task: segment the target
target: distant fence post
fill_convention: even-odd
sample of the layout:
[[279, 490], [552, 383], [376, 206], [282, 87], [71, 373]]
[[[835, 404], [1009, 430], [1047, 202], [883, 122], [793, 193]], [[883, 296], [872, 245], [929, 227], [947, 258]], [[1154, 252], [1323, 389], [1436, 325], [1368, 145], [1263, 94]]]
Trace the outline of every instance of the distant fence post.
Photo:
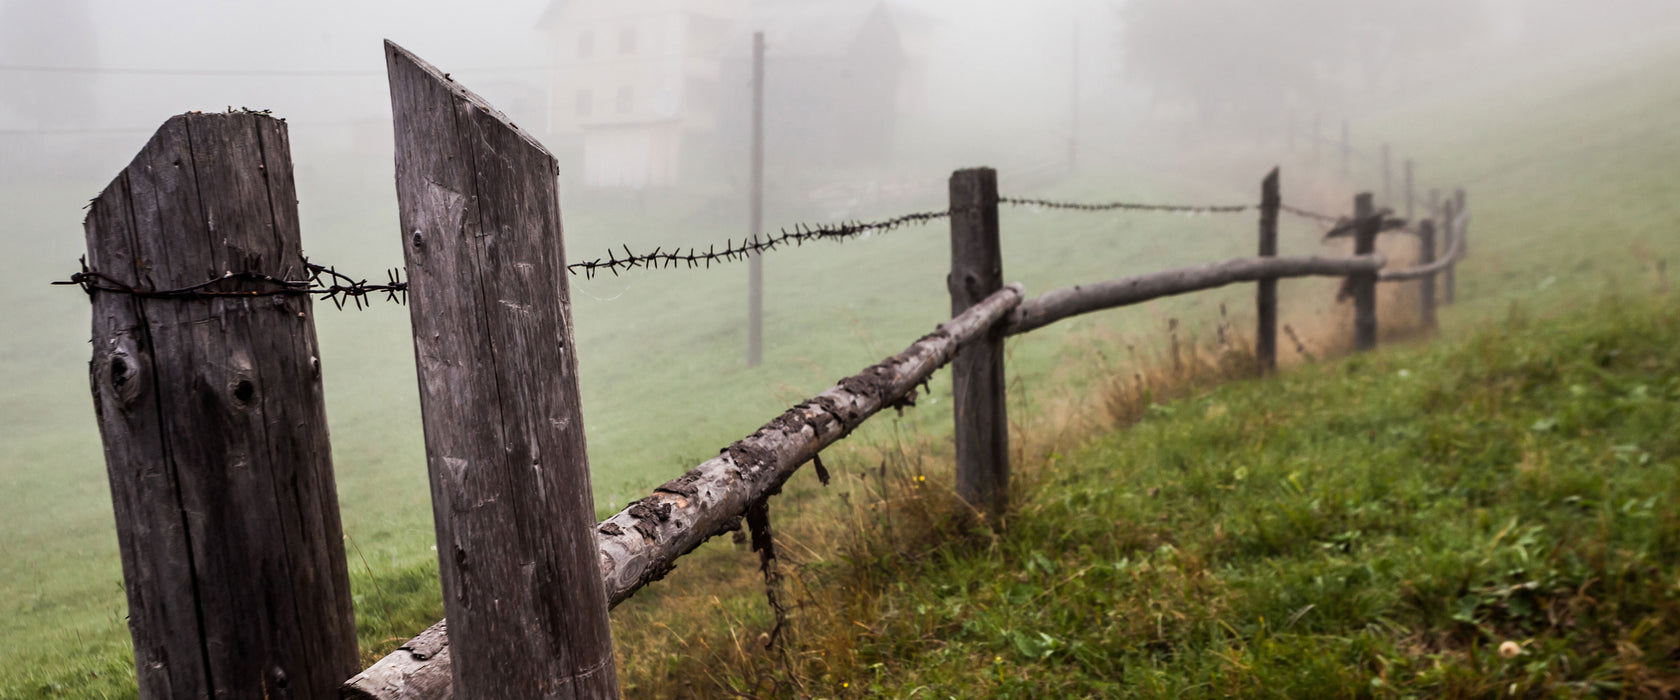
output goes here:
[[[1420, 278], [1420, 314], [1423, 327], [1428, 331], [1435, 331], [1438, 327], [1436, 304], [1436, 275], [1432, 273]], [[1426, 219], [1418, 224], [1419, 249], [1418, 256], [1418, 265], [1428, 265], [1436, 260], [1436, 230], [1434, 221]]]
[[[1441, 207], [1441, 228], [1442, 247], [1446, 250], [1454, 250], [1455, 246], [1463, 246], [1458, 237], [1462, 235], [1455, 222], [1458, 214], [1455, 198], [1445, 198]], [[1446, 304], [1456, 303], [1456, 262], [1447, 265], [1442, 274], [1441, 301]]]
[[1414, 188], [1414, 161], [1409, 158], [1403, 162], [1404, 215], [1408, 225], [1414, 224], [1415, 195]]
[[1351, 176], [1351, 152], [1350, 131], [1349, 124], [1346, 118], [1343, 118], [1341, 122], [1341, 140], [1340, 144], [1341, 154], [1341, 173], [1344, 178]]
[[1394, 204], [1392, 184], [1391, 153], [1390, 143], [1384, 142], [1381, 147], [1382, 190], [1383, 194], [1382, 202], [1384, 206], [1392, 209]]
[[287, 129], [283, 121], [254, 113], [192, 114], [171, 117], [91, 206], [85, 225], [90, 267], [122, 284], [152, 290], [179, 289], [233, 274], [199, 291], [216, 295], [150, 297], [111, 291], [93, 291], [92, 397], [103, 441], [119, 541], [140, 698], [243, 697], [337, 698], [337, 685], [358, 669], [357, 645], [310, 299], [242, 273], [292, 280], [305, 276]]
[[[1257, 299], [1257, 330], [1255, 350], [1258, 372], [1262, 377], [1276, 371], [1277, 312], [1277, 293], [1278, 279], [1265, 277], [1258, 282]], [[1277, 233], [1279, 210], [1281, 205], [1279, 168], [1274, 168], [1263, 181], [1260, 209], [1258, 254], [1262, 257], [1274, 257], [1277, 253]]]
[[407, 51], [387, 41], [386, 50], [396, 146], [396, 179], [404, 255], [410, 279], [411, 316], [454, 686], [458, 698], [617, 698], [618, 694], [605, 589], [602, 581], [582, 417], [554, 157], [477, 96]]
[[[1009, 476], [1008, 434], [1002, 330], [995, 328], [959, 351], [952, 363], [957, 491], [962, 498], [996, 518], [1007, 507]], [[951, 217], [951, 269], [947, 282], [954, 315], [962, 313], [1003, 287], [996, 172], [989, 167], [955, 171], [949, 181]]]
[[[1374, 349], [1377, 344], [1377, 327], [1376, 292], [1377, 272], [1357, 273], [1351, 276], [1355, 306], [1355, 350], [1366, 351]], [[1382, 226], [1382, 217], [1377, 216], [1371, 192], [1356, 194], [1355, 203], [1355, 255], [1365, 256], [1376, 252], [1375, 242]]]
[[1457, 228], [1460, 257], [1467, 257], [1469, 252], [1467, 229], [1468, 229], [1468, 208], [1466, 191], [1462, 188], [1456, 188], [1454, 199], [1456, 212], [1463, 221]]

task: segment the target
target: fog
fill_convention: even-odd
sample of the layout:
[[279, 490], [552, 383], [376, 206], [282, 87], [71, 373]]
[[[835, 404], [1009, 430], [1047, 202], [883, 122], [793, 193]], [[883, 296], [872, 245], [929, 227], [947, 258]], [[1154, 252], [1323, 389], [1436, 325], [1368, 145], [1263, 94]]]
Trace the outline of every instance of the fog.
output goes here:
[[[48, 286], [76, 270], [85, 208], [172, 114], [231, 109], [267, 110], [288, 121], [305, 251], [313, 259], [374, 279], [402, 264], [382, 40], [393, 40], [475, 90], [555, 154], [568, 255], [574, 261], [625, 244], [640, 249], [720, 243], [747, 233], [752, 34], [765, 33], [766, 227], [868, 218], [947, 207], [946, 178], [956, 168], [998, 167], [1004, 194], [1252, 202], [1261, 175], [1281, 162], [1287, 202], [1341, 212], [1353, 190], [1379, 186], [1374, 164], [1382, 145], [1418, 157], [1421, 187], [1468, 186], [1500, 204], [1478, 217], [1479, 253], [1529, 232], [1498, 229], [1500, 212], [1530, 227], [1550, 214], [1551, 190], [1522, 188], [1568, 175], [1588, 147], [1562, 156], [1538, 149], [1581, 133], [1646, 133], [1679, 149], [1675, 115], [1614, 95], [1623, 111], [1597, 112], [1598, 89], [1628, 70], [1619, 52], [1680, 36], [1680, 2], [1671, 0], [0, 0], [0, 601], [31, 593], [30, 609], [0, 609], [0, 654], [23, 648], [41, 629], [123, 638], [120, 614], [91, 621], [96, 603], [121, 608], [110, 504], [88, 387], [88, 299], [74, 288]], [[740, 360], [745, 271], [645, 273], [572, 279], [595, 490], [599, 506], [621, 504], [867, 361], [872, 363], [947, 317], [942, 231], [770, 257], [766, 372], [752, 375]], [[346, 528], [378, 568], [433, 560], [407, 309], [389, 304], [356, 314], [315, 303]], [[1253, 219], [1231, 220], [1192, 249], [1149, 239], [1124, 261], [1050, 248], [1093, 276], [1252, 254]], [[1680, 256], [1671, 228], [1653, 233], [1638, 227], [1680, 219], [1672, 204], [1615, 218], [1594, 245]], [[1010, 259], [1031, 294], [1087, 280], [1055, 277], [1060, 261]], [[1501, 138], [1522, 128], [1529, 113], [1567, 108], [1583, 128]], [[1090, 235], [1143, 240], [1146, 225], [1112, 218]], [[1490, 291], [1480, 302], [1501, 309], [1533, 286]], [[1359, 172], [1337, 173], [1343, 128]], [[1477, 127], [1428, 120], [1438, 113], [1480, 115]], [[1651, 201], [1674, 201], [1672, 188], [1651, 176]], [[1543, 279], [1570, 253], [1532, 261]], [[1567, 85], [1528, 103], [1523, 96], [1555, 80]], [[1049, 227], [1013, 229], [1007, 248]], [[1600, 173], [1618, 173], [1610, 156], [1593, 163]]]

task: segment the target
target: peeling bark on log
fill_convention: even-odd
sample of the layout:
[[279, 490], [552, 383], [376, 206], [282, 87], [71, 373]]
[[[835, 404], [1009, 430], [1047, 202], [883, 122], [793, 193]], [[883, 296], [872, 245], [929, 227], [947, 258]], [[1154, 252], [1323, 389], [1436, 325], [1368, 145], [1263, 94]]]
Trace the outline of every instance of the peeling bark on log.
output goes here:
[[[885, 407], [907, 405], [916, 387], [953, 358], [958, 348], [985, 333], [1021, 302], [1024, 288], [1012, 283], [896, 354], [791, 409], [682, 476], [663, 485], [597, 526], [596, 537], [609, 605], [615, 605], [673, 570], [676, 560], [710, 538], [736, 530], [748, 507], [780, 488], [795, 471]], [[384, 700], [440, 700], [453, 697], [447, 646], [428, 656], [414, 650], [428, 647], [423, 639], [447, 640], [444, 620], [349, 681], [343, 688], [344, 697]]]
[[1080, 285], [1053, 291], [1023, 303], [1005, 321], [1004, 332], [1009, 335], [1024, 333], [1079, 314], [1134, 304], [1153, 299], [1261, 279], [1313, 276], [1344, 276], [1355, 273], [1377, 271], [1386, 262], [1381, 253], [1365, 256], [1345, 258], [1303, 257], [1269, 257], [1243, 258], [1205, 265], [1117, 279], [1090, 285]]

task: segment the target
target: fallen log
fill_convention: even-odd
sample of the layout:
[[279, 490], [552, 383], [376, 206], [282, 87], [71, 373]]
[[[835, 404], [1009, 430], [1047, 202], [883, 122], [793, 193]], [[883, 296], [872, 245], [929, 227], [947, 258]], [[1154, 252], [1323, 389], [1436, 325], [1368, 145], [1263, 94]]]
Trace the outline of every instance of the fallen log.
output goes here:
[[1342, 258], [1306, 257], [1266, 257], [1244, 258], [1058, 289], [1022, 303], [1007, 317], [1003, 330], [1008, 335], [1024, 333], [1079, 314], [1134, 304], [1157, 298], [1224, 286], [1229, 284], [1267, 279], [1312, 276], [1345, 276], [1353, 273], [1377, 271], [1387, 260], [1378, 252], [1372, 255]]
[[[1019, 283], [1008, 285], [896, 354], [789, 410], [713, 458], [660, 487], [596, 526], [601, 571], [610, 608], [673, 570], [676, 560], [712, 537], [736, 530], [749, 507], [778, 491], [788, 478], [825, 448], [851, 432], [868, 418], [886, 407], [913, 405], [914, 389], [952, 359], [959, 347], [981, 335], [1022, 302], [1024, 290]], [[453, 697], [445, 620], [440, 622], [345, 683], [341, 690], [343, 697], [383, 700], [441, 700]]]

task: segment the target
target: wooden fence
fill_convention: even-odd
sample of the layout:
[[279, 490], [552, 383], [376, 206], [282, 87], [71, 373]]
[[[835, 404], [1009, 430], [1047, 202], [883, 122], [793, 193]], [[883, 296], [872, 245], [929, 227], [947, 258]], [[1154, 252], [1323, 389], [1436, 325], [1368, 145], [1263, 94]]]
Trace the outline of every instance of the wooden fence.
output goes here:
[[[93, 204], [85, 224], [91, 269], [108, 283], [93, 286], [93, 393], [112, 486], [141, 697], [448, 698], [617, 697], [608, 610], [672, 569], [677, 559], [713, 537], [766, 518], [767, 501], [794, 473], [824, 450], [884, 408], [905, 405], [935, 370], [953, 364], [957, 493], [993, 517], [1006, 509], [1009, 480], [1003, 340], [1077, 315], [1240, 282], [1257, 282], [1257, 372], [1276, 367], [1277, 279], [1338, 276], [1355, 301], [1358, 348], [1375, 347], [1378, 282], [1419, 280], [1425, 323], [1435, 322], [1435, 277], [1451, 302], [1453, 265], [1464, 252], [1468, 215], [1462, 190], [1418, 226], [1405, 226], [1362, 193], [1351, 216], [1330, 233], [1355, 237], [1353, 257], [1279, 257], [1280, 178], [1275, 170], [1261, 183], [1258, 256], [1070, 287], [1027, 299], [1023, 287], [1003, 281], [996, 172], [986, 168], [957, 171], [950, 179], [952, 318], [904, 349], [786, 412], [603, 522], [594, 522], [553, 157], [491, 106], [427, 63], [388, 42], [386, 52], [395, 125], [398, 199], [446, 618], [360, 674], [309, 296], [288, 278], [304, 268], [285, 123], [259, 113], [187, 114], [171, 118]], [[1420, 265], [1390, 269], [1374, 242], [1383, 230], [1404, 230], [1419, 236]], [[1435, 258], [1436, 231], [1445, 236], [1445, 255]]]

